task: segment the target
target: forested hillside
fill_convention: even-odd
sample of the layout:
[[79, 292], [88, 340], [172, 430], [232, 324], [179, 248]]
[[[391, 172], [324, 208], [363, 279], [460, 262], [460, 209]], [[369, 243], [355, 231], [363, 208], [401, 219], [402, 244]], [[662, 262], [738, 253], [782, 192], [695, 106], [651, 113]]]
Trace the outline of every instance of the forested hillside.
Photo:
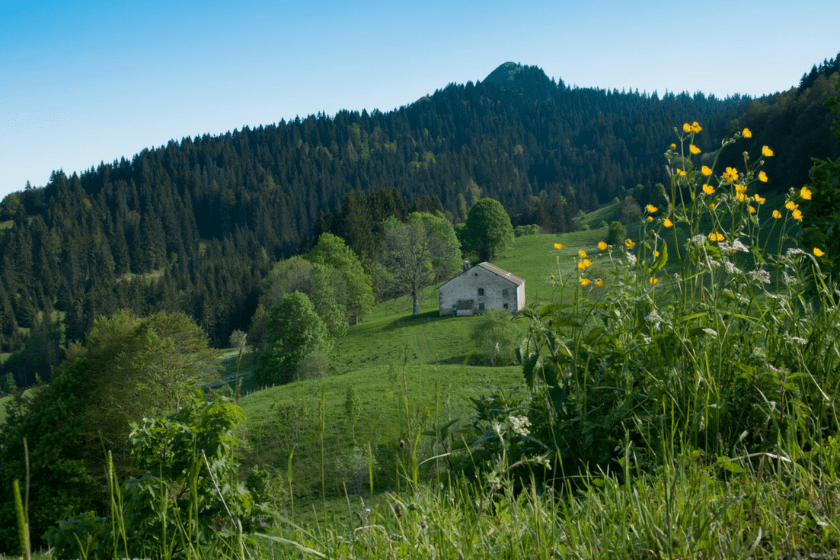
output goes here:
[[471, 205], [482, 196], [502, 202], [516, 224], [538, 223], [546, 232], [574, 230], [573, 215], [631, 192], [643, 200], [657, 182], [667, 182], [661, 152], [674, 138], [674, 123], [698, 121], [704, 126], [696, 141], [704, 152], [711, 152], [727, 130], [751, 125], [759, 141], [781, 145], [788, 136], [800, 139], [783, 152], [795, 165], [780, 161], [769, 188], [782, 189], [806, 181], [811, 156], [838, 157], [840, 149], [827, 131], [830, 114], [821, 106], [837, 62], [832, 59], [799, 89], [755, 100], [743, 97], [720, 99], [702, 94], [658, 94], [570, 87], [548, 79], [539, 68], [504, 64], [481, 83], [449, 86], [390, 113], [343, 111], [331, 117], [320, 115], [217, 135], [187, 138], [68, 177], [59, 170], [44, 188], [32, 188], [7, 196], [0, 205], [0, 352], [11, 353], [1, 373], [12, 371], [18, 385], [32, 385], [38, 373], [45, 381], [66, 340], [83, 339], [97, 317], [125, 308], [143, 317], [157, 311], [183, 311], [196, 319], [216, 346], [225, 343], [232, 329], [246, 330], [260, 298], [261, 282], [275, 260], [308, 250], [319, 232], [330, 230], [360, 252], [376, 250], [369, 245], [361, 251], [350, 229], [370, 233], [389, 215], [442, 208], [453, 223], [463, 221]]

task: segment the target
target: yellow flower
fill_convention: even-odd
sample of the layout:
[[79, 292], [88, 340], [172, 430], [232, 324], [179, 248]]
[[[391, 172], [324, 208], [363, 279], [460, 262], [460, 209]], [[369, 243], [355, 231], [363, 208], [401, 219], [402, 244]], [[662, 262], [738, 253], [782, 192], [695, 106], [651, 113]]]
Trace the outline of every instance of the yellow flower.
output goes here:
[[645, 219], [649, 222], [653, 222], [653, 217], [651, 216], [649, 216]]
[[686, 176], [686, 172], [683, 170], [679, 168], [677, 168], [677, 174], [680, 176]]
[[580, 282], [583, 287], [587, 286], [590, 284], [590, 280], [586, 278], [580, 278]]
[[670, 219], [666, 218], [663, 222], [664, 227], [669, 228], [673, 226], [674, 225], [672, 221]]
[[773, 210], [772, 216], [776, 219], [780, 219], [782, 216], [782, 214], [777, 210]]
[[690, 144], [689, 149], [690, 153], [696, 155], [701, 153], [701, 150], [693, 144]]
[[646, 207], [647, 211], [652, 214], [658, 211], [658, 208], [652, 205], [653, 204], [648, 204]]
[[744, 128], [742, 132], [742, 135], [746, 138], [750, 138], [752, 137], [752, 133], [751, 132], [748, 128]]
[[766, 157], [770, 157], [774, 156], [774, 152], [767, 146], [766, 145], [762, 147], [762, 154]]
[[691, 132], [691, 125], [687, 124], [689, 123], [684, 123], [683, 127], [683, 131], [687, 133], [690, 132]]
[[625, 246], [632, 249], [633, 248], [635, 247], [636, 243], [630, 239], [628, 237], [625, 242]]
[[600, 241], [598, 244], [598, 248], [603, 251], [607, 249], [608, 247], [607, 243], [604, 241]]
[[699, 122], [694, 121], [691, 126], [691, 131], [695, 133], [699, 133], [702, 129], [702, 127], [697, 123]]
[[702, 175], [707, 176], [711, 176], [712, 174], [712, 169], [705, 165], [703, 165], [701, 169], [701, 171]]
[[797, 209], [793, 211], [792, 215], [795, 220], [801, 221], [803, 218], [802, 212], [798, 209]]
[[724, 240], [724, 236], [721, 234], [717, 232], [711, 232], [708, 237], [711, 241], [715, 241], [719, 242]]
[[655, 285], [658, 281], [658, 279], [654, 277], [651, 277], [650, 276], [649, 281], [651, 285]]
[[751, 213], [755, 213], [756, 211], [756, 210], [753, 206], [749, 205], [747, 208], [750, 214]]
[[577, 263], [578, 268], [582, 270], [584, 270], [592, 266], [593, 264], [592, 262], [587, 259], [583, 259]]
[[766, 202], [766, 198], [759, 196], [761, 195], [756, 194], [754, 197], [755, 201], [759, 203], [760, 204], [764, 204], [762, 203]]
[[743, 202], [747, 200], [747, 196], [743, 193], [742, 192], [738, 192], [736, 195], [736, 200], [740, 201], [738, 202]]
[[735, 187], [736, 193], [740, 193], [741, 194], [746, 193], [747, 189], [747, 186], [742, 184], [736, 184]]
[[714, 193], [715, 192], [715, 188], [707, 184], [703, 184], [702, 188], [704, 193], [708, 195], [710, 195]]
[[559, 243], [554, 243], [554, 248], [558, 250], [559, 250], [563, 248], [563, 244]]
[[583, 250], [582, 249], [578, 251], [580, 258], [585, 258], [587, 257], [587, 253]]
[[604, 282], [600, 279], [596, 279], [595, 281], [595, 285], [600, 288], [604, 286]]
[[768, 178], [765, 172], [764, 171], [760, 171], [758, 177], [761, 182], [767, 182], [768, 180]]
[[818, 257], [821, 257], [825, 255], [824, 251], [823, 251], [820, 249], [815, 247], [813, 250], [813, 254]]
[[800, 197], [806, 200], [811, 200], [812, 198], [812, 193], [807, 187], [803, 186], [800, 191]]
[[799, 205], [795, 203], [791, 200], [790, 200], [786, 202], [785, 206], [788, 210], [793, 211], [797, 209]]
[[656, 259], [657, 258], [660, 256], [660, 252], [658, 251], [654, 251], [653, 255]]
[[670, 146], [671, 151], [676, 149], [676, 144], [672, 143]]
[[731, 183], [738, 180], [738, 173], [735, 168], [727, 167], [723, 175], [723, 179], [728, 183]]

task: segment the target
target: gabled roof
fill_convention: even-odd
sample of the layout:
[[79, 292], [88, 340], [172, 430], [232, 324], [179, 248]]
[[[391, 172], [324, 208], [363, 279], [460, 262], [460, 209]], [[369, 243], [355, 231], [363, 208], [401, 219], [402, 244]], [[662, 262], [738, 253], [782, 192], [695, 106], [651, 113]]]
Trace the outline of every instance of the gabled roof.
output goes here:
[[[475, 266], [480, 267], [509, 281], [517, 286], [521, 286], [525, 284], [525, 280], [504, 270], [497, 266], [487, 262], [483, 262]], [[471, 271], [474, 267], [463, 272], [452, 278], [440, 286], [439, 289], [444, 287], [447, 284], [455, 280], [465, 274]]]

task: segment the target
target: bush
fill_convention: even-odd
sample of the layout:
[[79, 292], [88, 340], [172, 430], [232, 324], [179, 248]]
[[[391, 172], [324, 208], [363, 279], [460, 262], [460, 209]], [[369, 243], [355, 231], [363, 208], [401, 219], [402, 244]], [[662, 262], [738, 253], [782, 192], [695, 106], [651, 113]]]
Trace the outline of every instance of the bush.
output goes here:
[[516, 363], [515, 350], [516, 346], [519, 341], [519, 333], [510, 313], [503, 311], [492, 309], [474, 320], [471, 331], [470, 339], [482, 361], [489, 362], [491, 366], [511, 365]]
[[619, 245], [623, 243], [627, 236], [627, 231], [624, 225], [618, 221], [613, 221], [609, 226], [605, 242], [610, 245]]

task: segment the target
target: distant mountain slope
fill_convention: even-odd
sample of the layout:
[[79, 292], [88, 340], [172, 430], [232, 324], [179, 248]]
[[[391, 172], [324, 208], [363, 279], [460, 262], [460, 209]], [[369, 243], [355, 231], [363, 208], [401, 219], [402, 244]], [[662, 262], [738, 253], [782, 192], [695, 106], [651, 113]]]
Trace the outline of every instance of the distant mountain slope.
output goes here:
[[[0, 205], [0, 351], [20, 350], [30, 334], [30, 348], [6, 364], [24, 384], [32, 381], [35, 371], [48, 376], [48, 362], [64, 339], [82, 339], [96, 317], [126, 307], [142, 315], [161, 309], [186, 311], [198, 321], [218, 346], [233, 329], [246, 329], [259, 297], [260, 280], [274, 260], [308, 247], [322, 214], [353, 203], [349, 193], [391, 189], [410, 202], [422, 199], [441, 206], [455, 222], [463, 219], [472, 201], [487, 195], [497, 199], [521, 220], [547, 224], [558, 231], [570, 225], [546, 220], [545, 208], [565, 207], [564, 214], [595, 208], [640, 184], [648, 188], [665, 180], [662, 153], [674, 139], [674, 126], [697, 120], [705, 126], [697, 141], [705, 152], [713, 150], [726, 130], [754, 101], [738, 96], [724, 100], [701, 94], [653, 95], [566, 86], [549, 80], [539, 68], [505, 63], [480, 83], [454, 84], [390, 113], [342, 111], [332, 117], [320, 115], [213, 136], [187, 138], [69, 177], [57, 171], [46, 186], [9, 195]], [[377, 224], [356, 220], [355, 227], [372, 230]], [[761, 102], [771, 107], [772, 97]]]

